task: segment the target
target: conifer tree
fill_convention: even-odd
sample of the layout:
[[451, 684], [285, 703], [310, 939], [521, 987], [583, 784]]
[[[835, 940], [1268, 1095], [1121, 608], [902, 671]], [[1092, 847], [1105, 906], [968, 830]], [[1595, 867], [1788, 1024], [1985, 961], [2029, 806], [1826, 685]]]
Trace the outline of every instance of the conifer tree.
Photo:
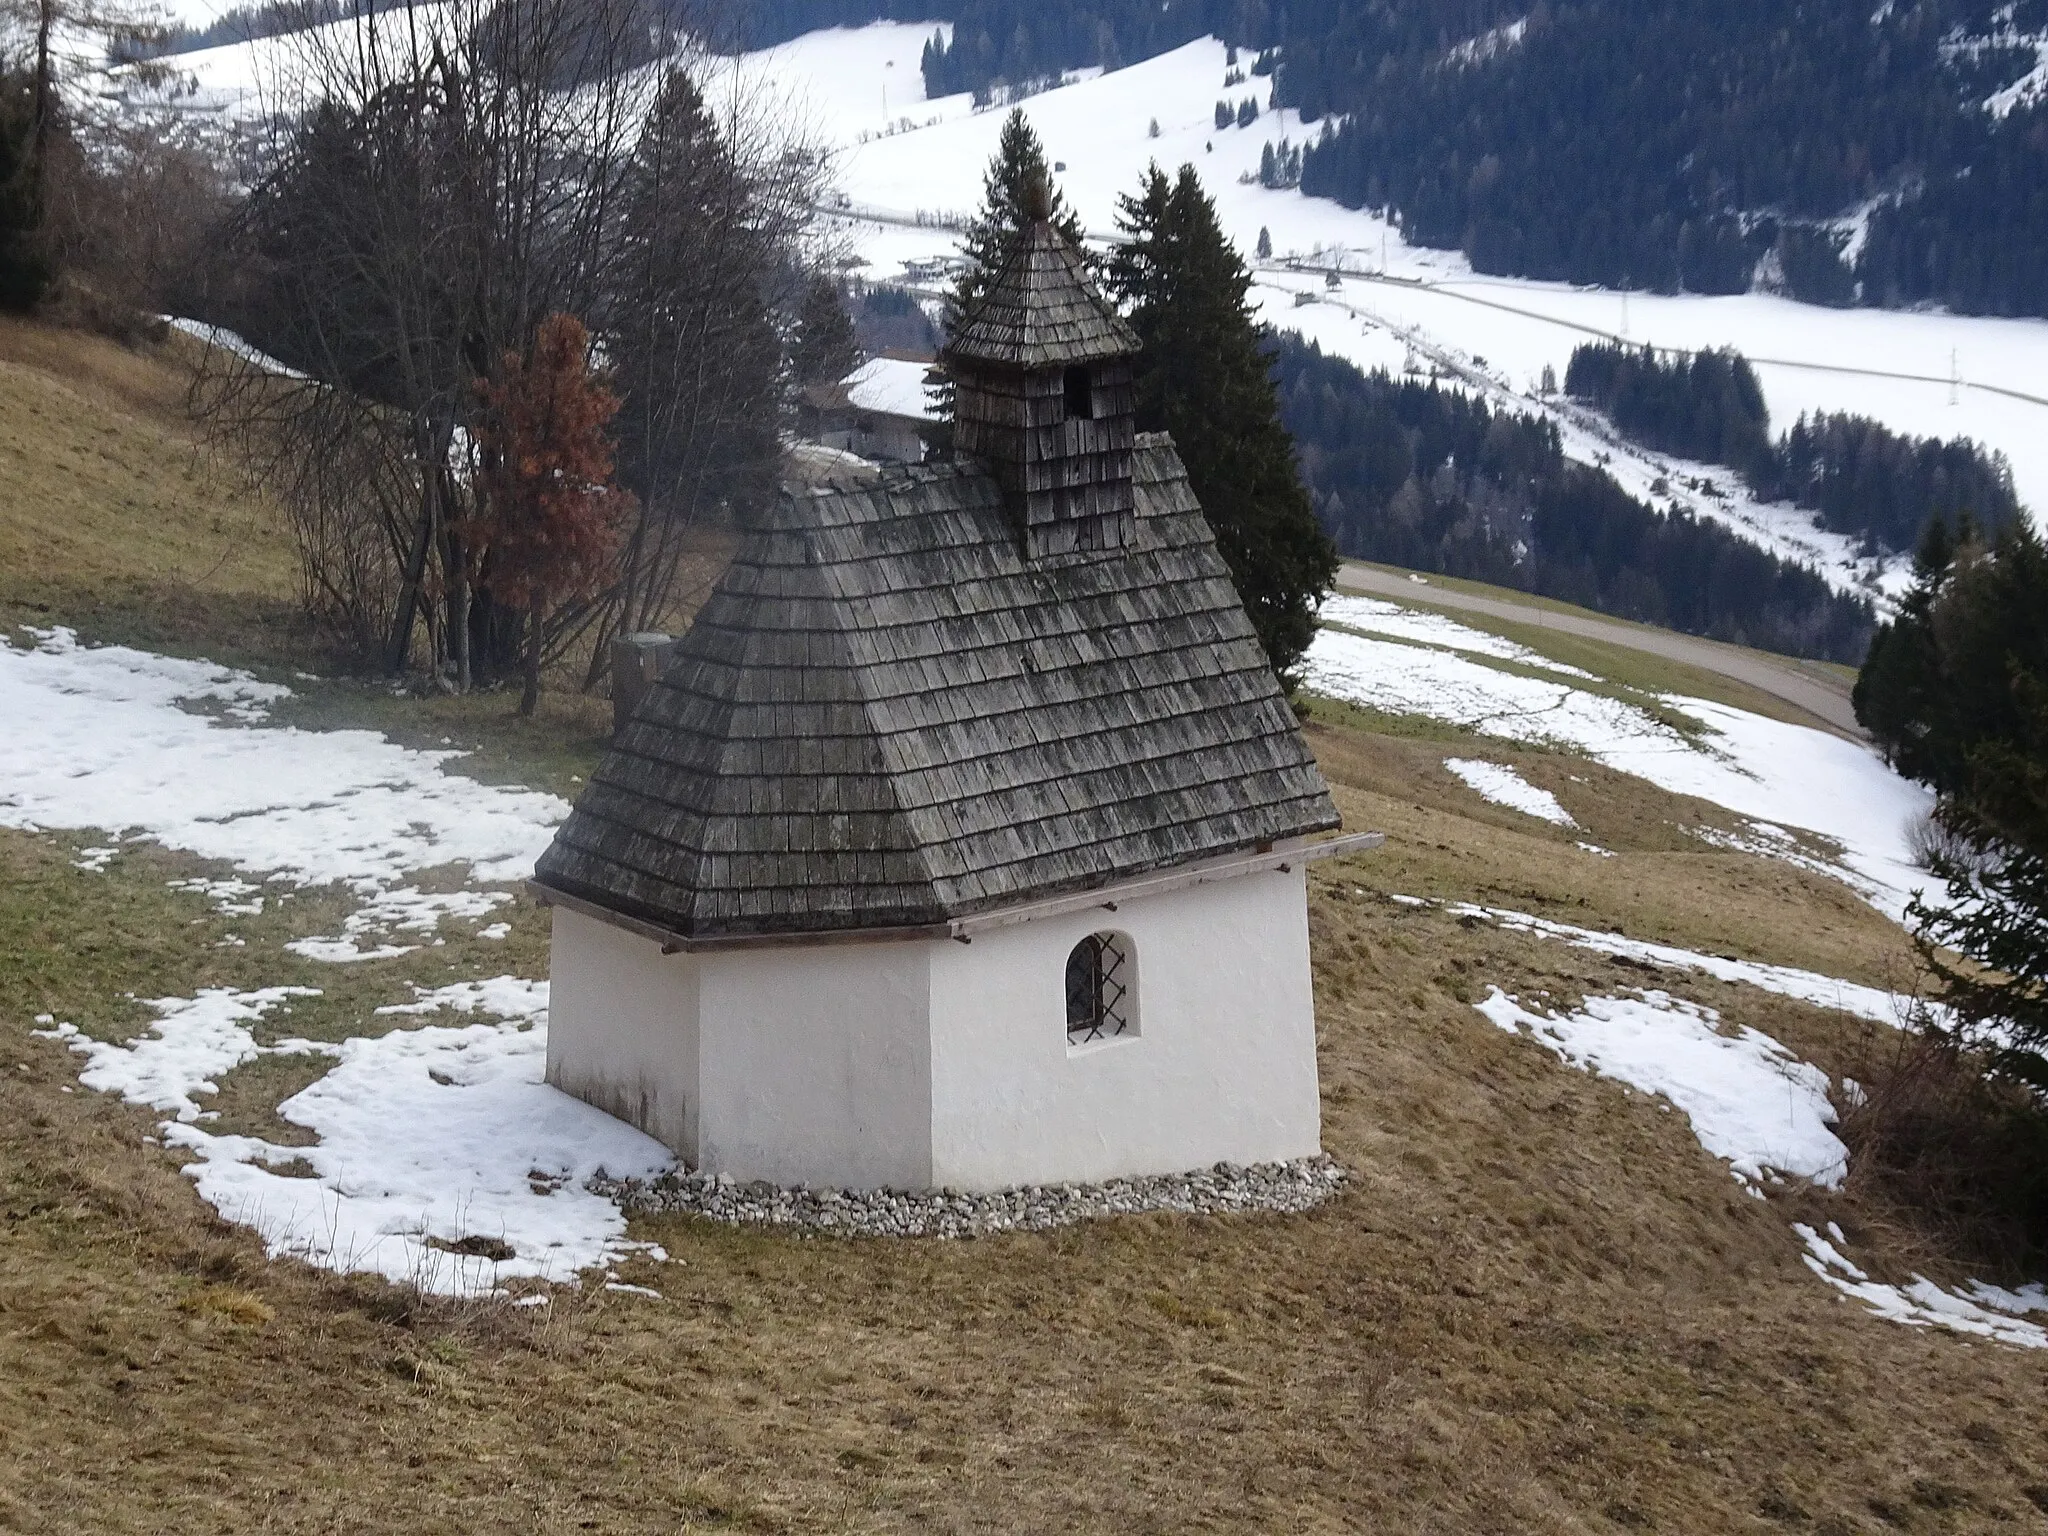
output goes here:
[[[1914, 559], [1914, 583], [1902, 600], [1896, 618], [1876, 630], [1854, 686], [1851, 700], [1857, 717], [1891, 765], [1909, 779], [1952, 778], [1956, 765], [1938, 760], [1954, 750], [1953, 732], [1930, 730], [1940, 705], [1938, 667], [1932, 624], [1932, 608], [1954, 562], [1957, 540], [1945, 520], [1930, 520]], [[1968, 540], [1972, 531], [1966, 524], [1963, 537]]]
[[971, 304], [995, 275], [1002, 260], [1029, 220], [1027, 195], [1034, 182], [1044, 185], [1050, 198], [1050, 223], [1078, 249], [1083, 247], [1083, 230], [1078, 218], [1053, 183], [1042, 143], [1020, 108], [1013, 109], [1003, 123], [997, 151], [985, 171], [982, 207], [963, 235], [962, 249], [966, 264], [956, 283], [951, 305], [956, 314]]
[[2048, 550], [2023, 518], [2003, 525], [1990, 547], [1931, 529], [1917, 564], [1917, 580], [1895, 623], [1879, 634], [1854, 695], [1858, 717], [1903, 773], [1927, 783], [1938, 796], [1925, 861], [1946, 887], [1945, 900], [1918, 894], [1907, 909], [1922, 956], [1964, 1038], [1990, 1050], [1995, 1069], [2048, 1091], [2048, 600]]
[[854, 328], [836, 281], [823, 274], [817, 274], [806, 288], [798, 318], [798, 335], [792, 356], [792, 371], [797, 387], [835, 383], [852, 371], [861, 361]]
[[1136, 196], [1120, 197], [1119, 226], [1129, 240], [1109, 258], [1108, 284], [1125, 305], [1145, 349], [1138, 360], [1137, 411], [1139, 429], [1171, 432], [1251, 621], [1277, 673], [1291, 689], [1293, 669], [1313, 638], [1316, 608], [1334, 581], [1338, 559], [1296, 474], [1292, 440], [1282, 425], [1261, 332], [1247, 301], [1251, 274], [1223, 233], [1191, 164], [1173, 182], [1154, 164]]

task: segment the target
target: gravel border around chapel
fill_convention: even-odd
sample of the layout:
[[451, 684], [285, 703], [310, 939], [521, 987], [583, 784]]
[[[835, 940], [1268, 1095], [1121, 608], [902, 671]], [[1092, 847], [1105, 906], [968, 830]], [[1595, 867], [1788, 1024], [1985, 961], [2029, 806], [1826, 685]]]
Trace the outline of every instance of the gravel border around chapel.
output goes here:
[[857, 1191], [778, 1187], [762, 1181], [737, 1182], [731, 1176], [679, 1171], [654, 1180], [595, 1180], [590, 1188], [618, 1199], [628, 1212], [694, 1214], [736, 1225], [767, 1225], [832, 1236], [973, 1238], [1013, 1231], [1043, 1231], [1105, 1216], [1163, 1211], [1197, 1214], [1307, 1211], [1336, 1195], [1349, 1176], [1327, 1154], [1280, 1163], [1248, 1165], [1220, 1163], [1210, 1169], [1179, 1174], [1113, 1180], [1101, 1184], [1033, 1186], [982, 1194], [953, 1191]]

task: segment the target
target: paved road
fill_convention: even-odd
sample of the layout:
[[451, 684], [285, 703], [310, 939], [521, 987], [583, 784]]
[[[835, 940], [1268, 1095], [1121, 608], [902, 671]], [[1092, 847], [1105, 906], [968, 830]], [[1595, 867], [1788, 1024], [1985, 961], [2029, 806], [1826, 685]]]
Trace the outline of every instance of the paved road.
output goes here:
[[1865, 738], [1853, 715], [1849, 683], [1824, 670], [1789, 658], [1782, 661], [1721, 643], [1668, 631], [1649, 629], [1513, 601], [1474, 595], [1347, 561], [1341, 566], [1337, 589], [1470, 612], [1597, 640], [1682, 662], [1741, 682], [1793, 705], [1839, 733], [1861, 740]]

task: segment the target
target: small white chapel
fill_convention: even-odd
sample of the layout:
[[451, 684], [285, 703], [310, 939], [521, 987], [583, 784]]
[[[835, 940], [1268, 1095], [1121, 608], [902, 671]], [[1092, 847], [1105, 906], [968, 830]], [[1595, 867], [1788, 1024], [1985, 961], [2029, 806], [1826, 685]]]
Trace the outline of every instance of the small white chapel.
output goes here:
[[1295, 1159], [1321, 1149], [1305, 865], [1377, 842], [1376, 834], [1329, 838], [1340, 818], [1239, 601], [1170, 438], [1134, 432], [1133, 332], [1089, 284], [1079, 253], [1043, 219], [1029, 225], [941, 355], [955, 388], [956, 456], [949, 462], [846, 469], [786, 492], [761, 521], [639, 702], [537, 868], [533, 889], [553, 910], [548, 1081], [658, 1137], [695, 1170], [808, 1187], [986, 1190]]

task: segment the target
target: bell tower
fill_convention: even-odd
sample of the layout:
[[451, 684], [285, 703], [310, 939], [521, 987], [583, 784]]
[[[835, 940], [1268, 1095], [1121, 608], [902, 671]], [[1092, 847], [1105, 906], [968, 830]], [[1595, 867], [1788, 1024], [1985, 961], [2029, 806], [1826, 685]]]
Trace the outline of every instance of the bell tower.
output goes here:
[[954, 385], [956, 452], [983, 460], [997, 478], [1030, 558], [1122, 547], [1133, 539], [1134, 358], [1140, 348], [1136, 335], [1089, 283], [1080, 253], [1048, 220], [1041, 190], [1030, 220], [979, 298], [960, 315], [940, 356]]

